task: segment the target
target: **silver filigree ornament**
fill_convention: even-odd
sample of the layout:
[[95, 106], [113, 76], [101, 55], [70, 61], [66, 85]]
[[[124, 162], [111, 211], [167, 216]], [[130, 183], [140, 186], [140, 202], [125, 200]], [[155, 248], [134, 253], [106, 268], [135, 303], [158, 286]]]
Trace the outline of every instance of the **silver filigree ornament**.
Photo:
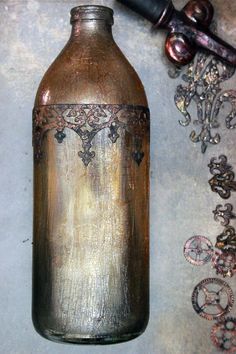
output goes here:
[[213, 210], [214, 218], [215, 221], [220, 221], [220, 219], [222, 219], [221, 224], [223, 226], [228, 226], [230, 222], [230, 220], [235, 219], [236, 217], [235, 213], [233, 211], [233, 205], [229, 203], [228, 203], [224, 205], [224, 208], [221, 204], [217, 205], [215, 210]]
[[198, 131], [192, 130], [190, 137], [192, 142], [201, 144], [201, 150], [203, 154], [209, 145], [215, 145], [219, 143], [221, 139], [219, 132], [214, 133], [215, 130], [220, 128], [221, 109], [225, 103], [231, 104], [231, 109], [225, 120], [226, 129], [235, 129], [236, 125], [233, 121], [236, 116], [236, 91], [232, 90], [223, 90], [221, 84], [231, 78], [235, 72], [236, 69], [207, 54], [201, 52], [196, 56], [196, 60], [189, 65], [186, 73], [182, 75], [182, 78], [187, 85], [182, 84], [177, 87], [174, 99], [176, 106], [185, 118], [184, 120], [180, 120], [179, 123], [184, 127], [189, 126], [192, 120], [189, 110], [193, 102], [196, 106], [196, 117], [193, 121], [193, 125], [200, 128]]
[[224, 199], [228, 199], [231, 195], [231, 191], [236, 191], [236, 181], [234, 181], [235, 175], [232, 169], [232, 166], [228, 163], [227, 158], [224, 154], [219, 156], [219, 161], [214, 157], [210, 160], [210, 164], [208, 165], [210, 172], [213, 176], [209, 181], [210, 186], [212, 191], [218, 193], [220, 197]]

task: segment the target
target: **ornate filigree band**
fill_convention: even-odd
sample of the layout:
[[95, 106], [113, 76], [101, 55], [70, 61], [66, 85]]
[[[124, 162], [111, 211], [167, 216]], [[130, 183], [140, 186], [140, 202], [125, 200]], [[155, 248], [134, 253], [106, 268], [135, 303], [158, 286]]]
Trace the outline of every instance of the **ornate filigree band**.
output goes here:
[[56, 105], [52, 105], [35, 107], [33, 111], [33, 140], [35, 161], [39, 161], [42, 157], [42, 143], [46, 133], [50, 130], [55, 129], [55, 139], [61, 144], [66, 137], [66, 129], [71, 129], [79, 136], [82, 144], [82, 150], [77, 153], [86, 167], [95, 156], [95, 151], [91, 151], [92, 147], [92, 142], [97, 133], [104, 129], [108, 128], [108, 137], [114, 144], [120, 136], [119, 132], [123, 130], [129, 133], [133, 137], [134, 149], [132, 153], [132, 157], [138, 165], [142, 162], [144, 155], [142, 148], [143, 137], [149, 132], [150, 119], [149, 118], [149, 109], [142, 106], [99, 104], [60, 104]]

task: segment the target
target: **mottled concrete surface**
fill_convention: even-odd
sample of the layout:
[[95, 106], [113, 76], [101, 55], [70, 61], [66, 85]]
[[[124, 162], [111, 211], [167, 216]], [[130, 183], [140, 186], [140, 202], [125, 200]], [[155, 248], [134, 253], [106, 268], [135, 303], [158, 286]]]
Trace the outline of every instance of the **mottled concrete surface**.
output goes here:
[[[223, 153], [227, 154], [236, 172], [236, 156], [234, 151], [236, 132], [222, 129], [222, 141], [220, 145], [208, 149], [205, 155], [201, 155], [198, 144], [194, 145], [187, 139], [192, 128], [181, 128], [177, 122], [182, 116], [177, 112], [173, 99], [175, 88], [182, 79], [172, 80], [167, 75], [168, 66], [163, 54], [163, 34], [150, 34], [150, 24], [131, 13], [125, 13], [123, 7], [113, 1], [88, 1], [113, 7], [115, 11], [114, 35], [117, 42], [138, 72], [145, 86], [149, 101], [152, 116], [151, 179], [151, 313], [149, 325], [146, 331], [140, 338], [124, 344], [103, 347], [64, 345], [52, 343], [42, 338], [34, 331], [31, 321], [31, 253], [32, 231], [32, 160], [31, 137], [31, 111], [37, 86], [44, 72], [63, 46], [70, 34], [69, 11], [71, 7], [86, 3], [85, 1], [47, 0], [38, 1], [0, 0], [0, 31], [1, 35], [0, 52], [0, 96], [1, 128], [0, 132], [1, 160], [1, 205], [0, 272], [1, 289], [0, 294], [0, 316], [1, 320], [0, 339], [0, 353], [7, 354], [97, 353], [164, 354], [212, 354], [217, 352], [212, 345], [209, 336], [212, 323], [198, 317], [193, 311], [190, 298], [193, 288], [199, 281], [215, 274], [209, 265], [196, 269], [186, 262], [182, 254], [183, 245], [186, 239], [195, 234], [204, 234], [214, 242], [215, 237], [223, 228], [212, 220], [212, 210], [221, 200], [209, 190], [207, 182], [209, 178], [207, 166], [210, 157]], [[218, 33], [233, 44], [236, 45], [236, 2], [229, 0], [214, 0], [218, 22]], [[224, 85], [229, 88], [235, 88], [236, 75]], [[235, 292], [235, 279], [227, 280]], [[186, 1], [175, 1], [176, 6], [180, 8]], [[229, 200], [236, 208], [235, 196]], [[231, 315], [235, 316], [235, 305]]]

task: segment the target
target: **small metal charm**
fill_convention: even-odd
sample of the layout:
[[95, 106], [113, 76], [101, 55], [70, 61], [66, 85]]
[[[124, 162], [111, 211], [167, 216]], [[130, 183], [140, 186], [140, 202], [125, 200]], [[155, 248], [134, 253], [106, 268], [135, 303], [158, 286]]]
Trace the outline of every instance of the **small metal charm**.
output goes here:
[[224, 277], [232, 277], [236, 272], [236, 253], [232, 251], [216, 251], [213, 256], [212, 259], [212, 263], [213, 267], [216, 271], [217, 276], [218, 275], [222, 275]]
[[138, 165], [138, 167], [141, 163], [144, 157], [144, 152], [142, 150], [142, 139], [138, 138], [135, 138], [134, 141], [135, 150], [134, 151], [132, 154], [132, 156], [134, 160]]
[[57, 133], [53, 136], [57, 139], [58, 143], [62, 143], [64, 139], [66, 136], [66, 134], [62, 131], [57, 130]]
[[222, 351], [226, 353], [236, 354], [236, 318], [229, 317], [225, 319], [222, 319], [215, 324], [213, 326], [211, 332], [211, 339], [214, 345]]
[[214, 216], [214, 220], [216, 221], [220, 221], [219, 218], [222, 218], [223, 220], [222, 222], [221, 220], [221, 225], [224, 226], [228, 226], [230, 222], [231, 219], [235, 219], [236, 217], [236, 216], [233, 212], [233, 208], [232, 204], [227, 203], [224, 207], [225, 208], [224, 210], [222, 205], [217, 205], [215, 210], [213, 212]]
[[221, 234], [217, 236], [217, 241], [215, 247], [223, 251], [231, 251], [236, 252], [236, 233], [235, 229], [231, 226], [227, 226]]
[[204, 318], [208, 320], [215, 320], [221, 317], [227, 313], [231, 310], [234, 302], [234, 298], [232, 290], [226, 282], [220, 279], [216, 278], [209, 278], [201, 281], [194, 289], [192, 296], [192, 303], [193, 307], [197, 314]]
[[212, 257], [213, 253], [213, 246], [209, 239], [203, 236], [193, 236], [185, 243], [184, 250], [184, 255], [187, 261], [194, 265], [198, 266], [203, 265], [210, 261]]
[[209, 145], [215, 145], [219, 143], [221, 139], [221, 137], [218, 131], [221, 125], [219, 121], [221, 109], [225, 102], [229, 103], [231, 105], [231, 109], [228, 115], [225, 119], [225, 127], [230, 130], [234, 129], [236, 125], [233, 121], [236, 116], [236, 91], [232, 90], [223, 91], [221, 84], [230, 78], [234, 75], [235, 69], [219, 60], [207, 54], [200, 52], [197, 56], [196, 60], [191, 63], [188, 68], [186, 73], [181, 77], [186, 84], [182, 84], [177, 87], [174, 99], [177, 108], [181, 112], [185, 119], [178, 122], [184, 127], [189, 126], [192, 120], [189, 107], [190, 108], [194, 102], [196, 109], [196, 120], [193, 121], [193, 125], [198, 128], [199, 128], [197, 132], [194, 128], [190, 134], [190, 140], [194, 143], [201, 143], [201, 152], [204, 153]]
[[210, 170], [210, 173], [214, 176], [209, 181], [210, 186], [213, 192], [215, 192], [219, 194], [223, 199], [227, 199], [231, 196], [231, 192], [236, 190], [236, 181], [234, 181], [235, 176], [233, 171], [232, 170], [232, 166], [227, 163], [227, 158], [225, 155], [221, 155], [220, 157], [219, 155], [219, 162], [216, 162], [216, 158], [215, 157], [211, 159], [210, 163], [208, 166]]

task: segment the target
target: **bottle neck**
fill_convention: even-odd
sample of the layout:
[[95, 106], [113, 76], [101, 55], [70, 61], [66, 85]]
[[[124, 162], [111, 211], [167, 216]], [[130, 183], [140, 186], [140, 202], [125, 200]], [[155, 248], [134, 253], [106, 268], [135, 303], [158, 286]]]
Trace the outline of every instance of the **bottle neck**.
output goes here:
[[[109, 8], [103, 6], [89, 5], [80, 6], [76, 7], [71, 10], [71, 22], [72, 26], [71, 39], [74, 40], [85, 36], [88, 41], [97, 37], [109, 40], [113, 40], [112, 36], [113, 14], [113, 10]], [[87, 44], [89, 45], [89, 41]]]
[[78, 40], [82, 37], [88, 37], [88, 40], [92, 38], [98, 37], [101, 38], [101, 37], [107, 40], [113, 40], [112, 31], [112, 25], [103, 20], [85, 20], [81, 21], [79, 20], [72, 23], [71, 40]]

